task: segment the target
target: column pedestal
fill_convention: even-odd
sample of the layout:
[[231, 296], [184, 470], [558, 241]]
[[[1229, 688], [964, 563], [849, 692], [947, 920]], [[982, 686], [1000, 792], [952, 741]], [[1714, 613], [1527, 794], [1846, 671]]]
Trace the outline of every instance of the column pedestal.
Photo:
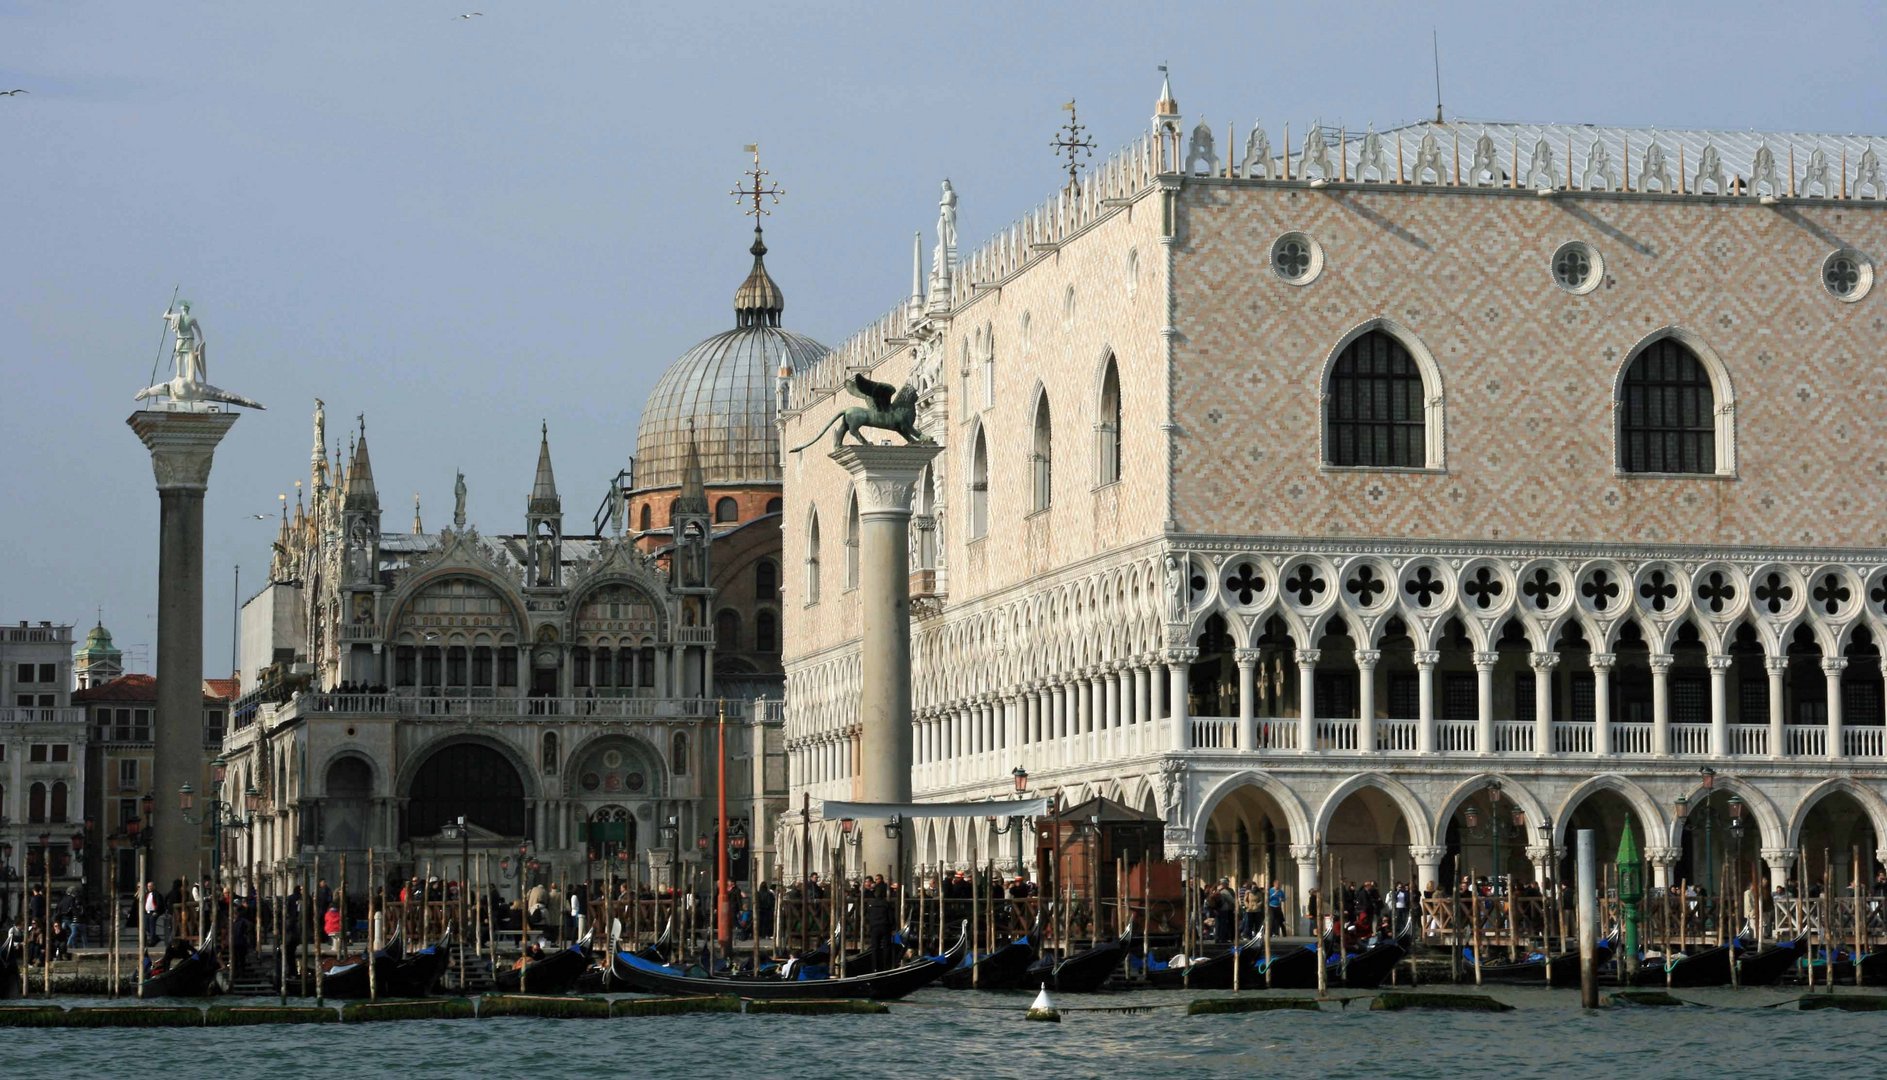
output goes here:
[[135, 411], [126, 421], [150, 452], [160, 502], [157, 688], [152, 787], [156, 805], [150, 878], [165, 889], [175, 878], [193, 879], [200, 860], [200, 832], [176, 810], [178, 793], [185, 783], [204, 788], [203, 703], [203, 504], [216, 447], [237, 420], [237, 413], [178, 407]]
[[[855, 789], [863, 802], [907, 803], [911, 796], [911, 694], [909, 568], [909, 532], [914, 488], [941, 447], [928, 445], [886, 446], [843, 446], [829, 456], [853, 476], [860, 518], [859, 582], [861, 651], [860, 666], [860, 763]], [[862, 830], [862, 865], [874, 871], [891, 870], [897, 856], [896, 843], [876, 824]]]

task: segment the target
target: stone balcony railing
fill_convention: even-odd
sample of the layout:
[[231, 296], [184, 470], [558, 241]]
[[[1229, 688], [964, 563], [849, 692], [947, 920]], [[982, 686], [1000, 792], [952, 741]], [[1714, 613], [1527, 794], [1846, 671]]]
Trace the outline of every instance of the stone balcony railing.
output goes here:
[[[320, 693], [299, 695], [294, 703], [301, 716], [326, 713], [372, 716], [394, 716], [416, 719], [463, 719], [469, 716], [492, 718], [532, 718], [555, 717], [590, 720], [626, 719], [631, 720], [714, 719], [724, 703], [714, 700], [690, 698], [618, 697], [573, 698], [553, 697], [409, 696], [389, 693], [375, 694]], [[749, 704], [743, 700], [727, 700], [724, 705], [728, 719], [745, 719]]]
[[1838, 753], [1831, 753], [1827, 725], [1668, 723], [1660, 741], [1659, 724], [1636, 722], [1564, 722], [1431, 720], [1432, 748], [1424, 748], [1421, 720], [1316, 718], [1307, 725], [1297, 718], [1194, 717], [1189, 718], [1190, 744], [1183, 749], [1173, 747], [1170, 719], [1061, 736], [1008, 749], [987, 750], [917, 764], [915, 778], [919, 791], [1009, 780], [1009, 772], [1018, 765], [1036, 774], [1152, 754], [1173, 753], [1252, 758], [1254, 763], [1314, 760], [1390, 760], [1434, 762], [1496, 759], [1641, 761], [1648, 765], [1673, 760], [1704, 764], [1767, 761], [1827, 763], [1831, 758], [1861, 764], [1887, 765], [1887, 725], [1857, 725], [1841, 728]]
[[84, 722], [84, 709], [80, 707], [42, 707], [17, 706], [13, 707], [0, 707], [0, 724], [16, 724], [37, 723], [52, 724]]

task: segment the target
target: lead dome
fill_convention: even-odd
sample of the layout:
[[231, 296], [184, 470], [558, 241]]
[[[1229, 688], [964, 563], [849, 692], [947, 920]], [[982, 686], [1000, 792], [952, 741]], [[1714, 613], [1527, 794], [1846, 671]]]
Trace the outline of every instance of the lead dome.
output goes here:
[[780, 327], [785, 297], [764, 266], [765, 244], [757, 227], [750, 250], [754, 267], [734, 293], [736, 326], [694, 345], [661, 376], [644, 407], [638, 432], [634, 481], [637, 490], [680, 486], [683, 481], [691, 427], [707, 487], [779, 483], [776, 380], [784, 367], [797, 374], [826, 355], [830, 349], [812, 339]]

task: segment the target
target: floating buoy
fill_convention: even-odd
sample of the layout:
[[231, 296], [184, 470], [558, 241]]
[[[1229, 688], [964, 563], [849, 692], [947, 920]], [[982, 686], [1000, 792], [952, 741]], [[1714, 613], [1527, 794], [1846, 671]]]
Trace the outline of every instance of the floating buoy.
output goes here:
[[1059, 1011], [1054, 1005], [1048, 994], [1044, 983], [1037, 996], [1032, 1003], [1027, 1013], [1026, 1019], [1033, 1021], [1060, 1022], [1062, 1017]]

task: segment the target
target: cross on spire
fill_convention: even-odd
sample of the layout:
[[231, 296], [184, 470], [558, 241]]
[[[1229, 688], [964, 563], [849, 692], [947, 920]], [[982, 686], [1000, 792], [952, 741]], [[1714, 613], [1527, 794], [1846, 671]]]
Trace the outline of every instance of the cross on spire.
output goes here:
[[1065, 156], [1071, 185], [1075, 182], [1082, 156], [1091, 156], [1096, 144], [1087, 137], [1087, 128], [1077, 122], [1076, 102], [1072, 99], [1061, 107], [1071, 115], [1066, 124], [1056, 132], [1057, 138], [1049, 144], [1058, 156]]
[[745, 145], [744, 149], [752, 154], [752, 168], [742, 175], [752, 183], [750, 187], [738, 186], [729, 193], [739, 201], [752, 200], [752, 207], [742, 211], [748, 216], [755, 217], [757, 226], [760, 217], [770, 214], [763, 204], [763, 200], [770, 197], [776, 206], [784, 192], [778, 185], [766, 182], [771, 173], [761, 168], [757, 143]]

